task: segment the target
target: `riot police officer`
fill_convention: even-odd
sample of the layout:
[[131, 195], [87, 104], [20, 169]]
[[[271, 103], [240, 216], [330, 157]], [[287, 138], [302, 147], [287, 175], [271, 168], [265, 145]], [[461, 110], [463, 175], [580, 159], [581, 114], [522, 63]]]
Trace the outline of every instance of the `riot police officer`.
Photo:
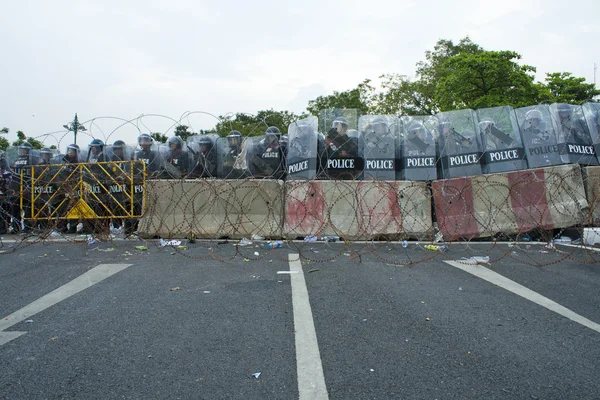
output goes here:
[[[482, 174], [481, 159], [481, 149], [475, 131], [466, 129], [459, 133], [455, 128], [451, 120], [447, 119], [443, 115], [439, 118], [438, 127], [439, 134], [438, 143], [440, 155], [439, 171], [439, 175], [444, 179], [477, 175]], [[455, 118], [460, 118], [461, 114], [472, 113], [470, 110], [458, 110], [460, 111], [449, 112], [456, 114]]]
[[52, 163], [53, 152], [48, 148], [42, 148], [40, 151], [40, 160], [38, 164], [39, 165], [48, 165]]
[[173, 178], [182, 178], [186, 176], [189, 170], [189, 155], [187, 151], [183, 150], [183, 141], [179, 137], [175, 136], [169, 139], [167, 143], [169, 147], [169, 153], [166, 158], [165, 169], [168, 177]]
[[543, 118], [542, 112], [537, 109], [532, 109], [526, 112], [524, 122], [522, 128], [522, 132], [523, 142], [526, 149], [526, 155], [529, 168], [543, 167], [553, 165], [559, 165], [563, 163], [560, 156], [558, 143], [554, 131], [549, 128]]
[[572, 108], [571, 104], [561, 103], [556, 106], [558, 116], [559, 128], [565, 139], [565, 142], [580, 145], [593, 145], [586, 122], [581, 119], [574, 119], [572, 113]]
[[253, 174], [255, 177], [279, 179], [282, 179], [285, 172], [285, 167], [283, 164], [283, 152], [279, 140], [281, 136], [281, 133], [277, 127], [271, 126], [266, 131], [263, 139], [258, 144], [254, 150], [251, 158], [251, 162], [253, 169]]
[[354, 180], [362, 171], [362, 164], [358, 159], [358, 144], [355, 138], [348, 137], [348, 124], [345, 118], [339, 117], [333, 121], [332, 126], [325, 137], [325, 149], [327, 157], [326, 169], [328, 178], [344, 180]]
[[17, 198], [15, 199], [12, 212], [13, 220], [13, 230], [18, 231], [22, 230], [22, 234], [29, 230], [29, 226], [24, 221], [21, 223], [22, 218], [30, 217], [31, 203], [30, 197], [31, 183], [31, 168], [35, 163], [33, 159], [33, 146], [27, 142], [23, 142], [19, 147], [19, 154], [17, 159], [14, 163], [13, 168], [15, 174], [22, 176], [22, 182], [20, 195], [22, 199], [23, 206], [20, 205], [21, 201]]
[[153, 141], [152, 137], [148, 133], [143, 133], [138, 136], [138, 144], [140, 148], [135, 154], [134, 159], [143, 161], [146, 166], [146, 171], [149, 176], [153, 176], [157, 175], [160, 167], [160, 162], [156, 151], [152, 149]]
[[217, 168], [216, 153], [212, 139], [207, 135], [200, 135], [198, 141], [199, 149], [196, 155], [197, 159], [194, 167], [189, 175], [198, 178], [207, 178], [216, 177], [217, 173]]
[[236, 130], [232, 130], [228, 135], [226, 139], [227, 141], [227, 146], [224, 150], [225, 154], [223, 156], [221, 177], [228, 179], [241, 179], [247, 176], [248, 172], [248, 168], [246, 158], [246, 152], [243, 145], [242, 136], [240, 132]]
[[435, 180], [437, 176], [436, 165], [436, 155], [435, 142], [433, 136], [425, 127], [421, 122], [411, 122], [408, 126], [402, 145], [402, 159], [399, 179], [403, 180], [422, 181]]
[[62, 162], [66, 164], [77, 163], [81, 162], [80, 157], [80, 149], [78, 145], [76, 144], [72, 144], [68, 146], [67, 145], [67, 150], [65, 155], [62, 158]]
[[99, 139], [93, 139], [89, 145], [89, 149], [87, 158], [87, 162], [93, 163], [96, 162], [104, 162], [104, 156], [103, 152], [104, 148], [104, 142]]

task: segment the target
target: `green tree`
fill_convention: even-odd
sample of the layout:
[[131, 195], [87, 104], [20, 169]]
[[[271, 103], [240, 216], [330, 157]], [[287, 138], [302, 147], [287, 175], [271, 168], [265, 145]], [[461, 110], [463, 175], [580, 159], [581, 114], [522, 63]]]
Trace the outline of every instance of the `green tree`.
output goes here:
[[585, 83], [585, 78], [580, 78], [573, 76], [568, 72], [555, 72], [553, 73], [546, 73], [545, 86], [548, 90], [546, 100], [552, 103], [572, 103], [576, 104], [592, 100], [596, 96], [600, 95], [600, 90], [596, 89], [594, 84]]
[[168, 137], [167, 136], [163, 134], [158, 132], [153, 132], [155, 133], [151, 133], [151, 136], [154, 141], [158, 143], [166, 143], [168, 139]]
[[[6, 150], [10, 144], [8, 140], [6, 138], [2, 137], [0, 137], [0, 150]], [[5, 127], [4, 126], [1, 130], [0, 128], [0, 135], [9, 133], [9, 129]]]
[[263, 110], [259, 111], [254, 115], [239, 113], [222, 116], [219, 116], [220, 121], [215, 127], [214, 131], [218, 132], [222, 136], [227, 136], [231, 130], [238, 130], [243, 136], [261, 136], [269, 126], [276, 126], [285, 135], [289, 124], [299, 118], [294, 113], [287, 111], [276, 111], [271, 109], [269, 110]]
[[476, 109], [496, 106], [509, 105], [516, 107], [539, 103], [542, 88], [534, 83], [535, 68], [528, 65], [520, 65], [515, 61], [521, 59], [520, 54], [512, 51], [482, 51], [474, 54], [462, 53], [449, 58], [442, 63], [441, 68], [446, 73], [440, 77], [435, 92], [435, 100], [441, 111], [469, 108]]
[[175, 128], [174, 135], [179, 137], [180, 138], [185, 142], [186, 141], [188, 137], [192, 136], [194, 133], [190, 131], [188, 126], [184, 125], [179, 125]]
[[332, 109], [336, 108], [343, 109], [357, 109], [360, 113], [366, 114], [371, 112], [377, 97], [374, 93], [375, 89], [371, 84], [371, 79], [366, 79], [355, 88], [342, 92], [334, 91], [332, 95], [324, 96], [320, 96], [313, 100], [309, 101], [307, 111], [313, 115], [319, 115], [319, 112], [324, 109]]
[[423, 115], [433, 114], [440, 111], [440, 106], [436, 98], [436, 91], [439, 81], [453, 71], [446, 66], [446, 61], [460, 54], [477, 54], [484, 51], [482, 47], [472, 41], [469, 37], [465, 37], [456, 44], [451, 40], [439, 39], [433, 50], [425, 52], [425, 61], [417, 62], [415, 78], [411, 79], [404, 75], [394, 73], [381, 75], [383, 91], [377, 95], [374, 107], [377, 113], [388, 114]]
[[12, 143], [13, 144], [11, 145], [16, 147], [21, 145], [22, 143], [26, 141], [31, 144], [34, 149], [40, 149], [44, 147], [44, 143], [36, 139], [31, 137], [27, 138], [25, 134], [21, 131], [17, 131], [17, 140]]

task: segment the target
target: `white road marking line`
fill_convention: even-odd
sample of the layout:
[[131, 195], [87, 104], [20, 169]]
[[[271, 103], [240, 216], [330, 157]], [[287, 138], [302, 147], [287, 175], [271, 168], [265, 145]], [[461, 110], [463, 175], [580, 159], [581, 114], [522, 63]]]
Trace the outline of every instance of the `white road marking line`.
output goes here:
[[298, 254], [289, 254], [290, 273], [292, 293], [294, 323], [297, 367], [299, 398], [301, 400], [328, 400], [328, 394], [325, 382], [317, 338], [304, 275]]
[[299, 272], [296, 271], [278, 271], [277, 274], [295, 274]]
[[558, 245], [570, 247], [577, 248], [584, 250], [594, 251], [596, 252], [600, 252], [600, 248], [596, 248], [591, 246], [581, 245], [576, 245], [564, 243], [554, 243], [556, 247], [556, 245]]
[[133, 264], [100, 264], [92, 269], [53, 291], [6, 317], [0, 319], [0, 346], [20, 336], [27, 332], [1, 332], [56, 304], [92, 286], [132, 265]]
[[594, 322], [541, 295], [481, 265], [476, 265], [466, 264], [456, 261], [444, 261], [448, 264], [485, 280], [535, 303], [544, 307], [595, 331], [600, 333], [600, 324]]

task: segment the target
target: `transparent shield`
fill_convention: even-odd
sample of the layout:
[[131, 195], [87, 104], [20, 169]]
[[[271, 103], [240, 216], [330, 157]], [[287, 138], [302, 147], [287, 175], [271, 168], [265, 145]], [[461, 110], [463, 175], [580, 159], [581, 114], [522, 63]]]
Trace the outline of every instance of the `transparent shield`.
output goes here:
[[592, 136], [584, 115], [583, 107], [578, 105], [572, 105], [564, 103], [555, 103], [550, 106], [553, 123], [557, 136], [561, 158], [566, 163], [577, 163], [587, 165], [598, 165], [598, 160], [596, 155]]
[[596, 103], [588, 102], [583, 105], [583, 110], [585, 119], [593, 142], [596, 155], [597, 158], [600, 162], [600, 103]]
[[442, 179], [479, 175], [483, 172], [481, 167], [482, 149], [481, 143], [476, 122], [477, 118], [474, 111], [469, 109], [460, 110], [440, 113], [436, 114], [438, 124], [437, 128], [439, 163], [439, 174]]
[[358, 130], [359, 111], [356, 109], [324, 109], [319, 112], [318, 121], [318, 132], [325, 134], [332, 128], [334, 127], [336, 121], [340, 121], [344, 125], [346, 125], [346, 130]]
[[427, 181], [437, 179], [435, 130], [437, 126], [437, 119], [432, 116], [406, 116], [401, 118], [401, 125], [400, 146], [398, 152], [398, 166], [397, 179], [401, 180], [418, 181]]
[[400, 131], [400, 121], [397, 116], [387, 115], [369, 115], [367, 116], [361, 116], [359, 120], [360, 133], [359, 144], [359, 153], [362, 152], [364, 159], [364, 179], [387, 180], [395, 180], [396, 176], [396, 168], [395, 164], [397, 144], [396, 143], [398, 135]]
[[133, 156], [133, 146], [124, 144], [126, 145], [116, 145], [118, 146], [111, 145], [107, 145], [104, 149], [104, 153], [105, 161], [128, 161], [132, 160]]
[[497, 173], [527, 169], [527, 163], [518, 125], [516, 114], [513, 108], [509, 106], [502, 106], [477, 110], [479, 132], [481, 136], [484, 151], [483, 162], [483, 169], [485, 173]]
[[160, 177], [164, 179], [181, 179], [187, 177], [192, 168], [192, 161], [186, 145], [185, 143], [180, 146], [173, 147], [167, 143], [159, 145], [159, 154], [162, 165]]
[[280, 142], [280, 137], [273, 135], [266, 135], [261, 137], [248, 138], [248, 166], [251, 176], [255, 178], [268, 179], [283, 179], [285, 172], [285, 163], [284, 150]]
[[142, 146], [138, 145], [138, 147], [134, 153], [134, 160], [139, 160], [146, 164], [146, 173], [148, 177], [153, 178], [158, 178], [160, 174], [162, 166], [162, 160], [159, 154], [158, 146], [154, 143], [150, 144], [143, 144]]
[[187, 148], [193, 159], [193, 165], [192, 170], [189, 175], [190, 178], [217, 178], [217, 148], [216, 146], [218, 135], [214, 134], [204, 134], [202, 135], [195, 135], [188, 138], [187, 143]]
[[245, 138], [241, 138], [240, 142], [242, 143], [225, 138], [219, 138], [217, 142], [217, 176], [222, 179], [243, 179], [249, 177], [250, 175], [248, 168], [248, 140]]
[[313, 179], [316, 177], [318, 165], [317, 160], [317, 139], [318, 119], [312, 116], [305, 119], [296, 121], [289, 125], [288, 130], [287, 159], [287, 179]]
[[564, 163], [560, 156], [557, 136], [555, 132], [550, 110], [548, 105], [542, 104], [538, 105], [519, 108], [515, 110], [523, 144], [529, 168], [536, 168], [556, 165], [560, 165]]
[[347, 131], [342, 125], [335, 128], [331, 128], [323, 137], [322, 141], [318, 139], [317, 147], [318, 157], [321, 164], [321, 168], [319, 172], [318, 179], [344, 180], [356, 180], [362, 178], [364, 163], [363, 155], [357, 138], [349, 136]]

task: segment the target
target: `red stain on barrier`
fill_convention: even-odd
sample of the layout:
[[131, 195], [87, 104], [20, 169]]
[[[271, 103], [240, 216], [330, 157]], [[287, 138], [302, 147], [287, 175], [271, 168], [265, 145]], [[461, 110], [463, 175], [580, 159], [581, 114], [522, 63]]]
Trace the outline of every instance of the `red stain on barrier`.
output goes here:
[[516, 218], [517, 225], [520, 232], [525, 232], [537, 228], [547, 229], [552, 227], [552, 217], [547, 203], [545, 175], [543, 168], [531, 171], [521, 171], [508, 173], [508, 182], [510, 189], [510, 196], [511, 206]]
[[300, 235], [319, 234], [325, 224], [325, 205], [326, 201], [322, 182], [295, 182], [287, 194], [285, 210], [286, 211], [285, 220], [285, 231]]
[[376, 183], [370, 182], [360, 182], [357, 187], [357, 198], [360, 209], [360, 232], [367, 237], [371, 237], [383, 234], [390, 234], [402, 232], [402, 220], [397, 189], [398, 185], [394, 183], [380, 182]]
[[453, 179], [433, 181], [432, 185], [436, 216], [439, 228], [442, 233], [445, 240], [457, 240], [463, 238], [468, 239], [480, 236], [479, 230], [475, 215], [473, 195], [473, 191], [471, 183], [471, 178], [457, 178]]

